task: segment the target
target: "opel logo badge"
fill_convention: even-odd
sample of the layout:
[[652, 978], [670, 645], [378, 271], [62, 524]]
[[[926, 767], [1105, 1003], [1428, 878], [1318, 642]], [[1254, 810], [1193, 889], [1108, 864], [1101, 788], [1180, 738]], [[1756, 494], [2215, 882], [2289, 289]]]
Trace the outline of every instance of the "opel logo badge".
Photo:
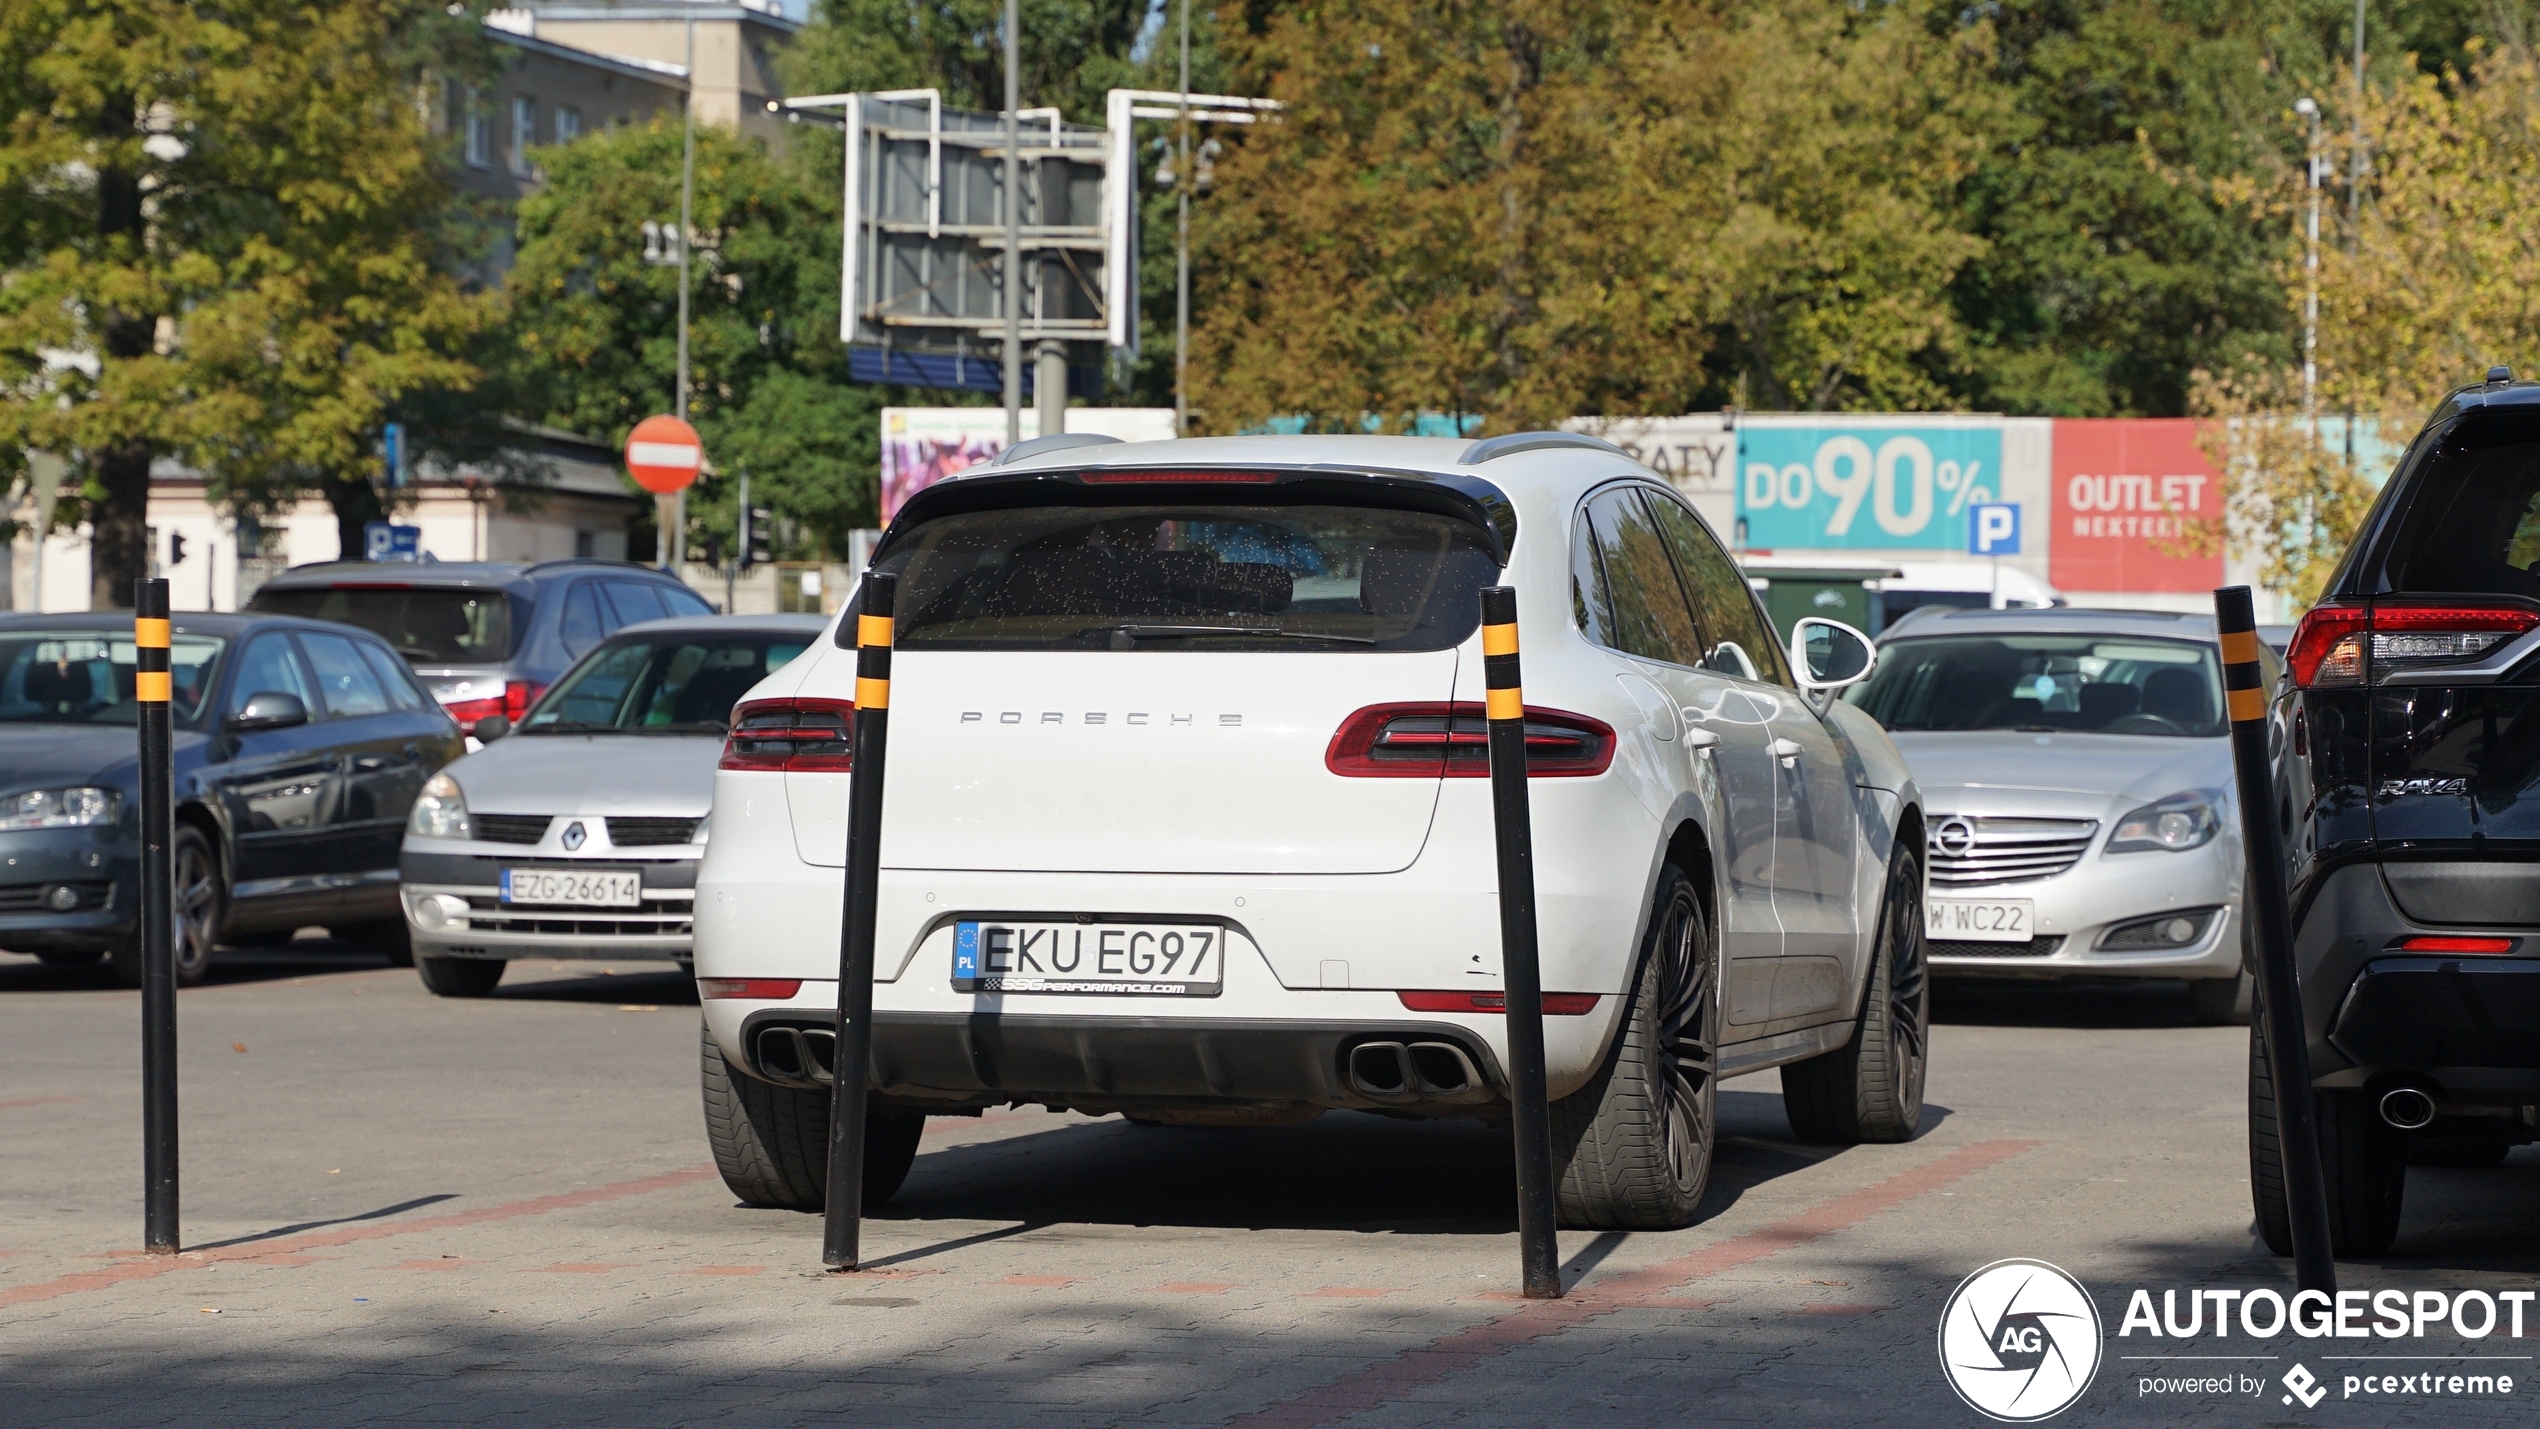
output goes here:
[[1939, 823], [1932, 836], [1932, 843], [1940, 852], [1955, 857], [1962, 857], [1972, 852], [1978, 841], [1975, 827], [1972, 821], [1964, 817], [1953, 816]]
[[577, 851], [583, 846], [587, 836], [584, 824], [578, 820], [569, 824], [562, 836], [561, 842], [567, 851]]

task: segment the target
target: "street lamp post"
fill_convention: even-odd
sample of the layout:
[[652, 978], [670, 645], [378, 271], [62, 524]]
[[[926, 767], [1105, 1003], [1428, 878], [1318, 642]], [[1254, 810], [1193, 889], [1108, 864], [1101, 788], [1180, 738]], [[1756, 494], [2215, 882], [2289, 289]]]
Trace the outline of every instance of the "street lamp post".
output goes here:
[[1020, 222], [1019, 101], [1019, 29], [1018, 0], [1004, 0], [1003, 34], [1005, 125], [1004, 186], [1006, 226], [1003, 277], [1006, 324], [1003, 351], [1003, 390], [1008, 446], [1020, 442], [1022, 336], [1022, 272]]
[[[683, 103], [683, 160], [678, 250], [677, 364], [675, 414], [682, 422], [688, 421], [690, 400], [690, 251], [693, 235], [694, 126], [694, 19], [690, 16], [685, 23], [686, 94]], [[658, 545], [666, 568], [676, 575], [684, 561], [685, 489], [667, 499], [669, 520]]]
[[2320, 260], [2319, 255], [2321, 181], [2321, 113], [2315, 100], [2305, 96], [2296, 102], [2295, 111], [2309, 120], [2306, 170], [2309, 193], [2306, 245], [2306, 283], [2303, 346], [2303, 410], [2315, 446], [2318, 438], [2316, 402], [2317, 367], [2316, 358]]
[[1181, 0], [1179, 23], [1179, 68], [1180, 112], [1177, 128], [1177, 162], [1175, 170], [1177, 197], [1176, 304], [1176, 338], [1174, 382], [1176, 437], [1188, 436], [1187, 363], [1190, 287], [1189, 247], [1191, 174], [1190, 69], [1190, 0]]

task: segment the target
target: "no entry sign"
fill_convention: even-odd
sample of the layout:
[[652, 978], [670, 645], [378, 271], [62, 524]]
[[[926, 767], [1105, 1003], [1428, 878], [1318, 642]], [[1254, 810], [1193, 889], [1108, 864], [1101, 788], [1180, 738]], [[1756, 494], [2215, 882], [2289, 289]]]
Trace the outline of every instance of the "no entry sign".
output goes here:
[[696, 430], [686, 422], [670, 415], [654, 415], [637, 424], [630, 433], [625, 450], [626, 466], [636, 482], [648, 491], [664, 495], [682, 491], [695, 482], [702, 463], [702, 445]]

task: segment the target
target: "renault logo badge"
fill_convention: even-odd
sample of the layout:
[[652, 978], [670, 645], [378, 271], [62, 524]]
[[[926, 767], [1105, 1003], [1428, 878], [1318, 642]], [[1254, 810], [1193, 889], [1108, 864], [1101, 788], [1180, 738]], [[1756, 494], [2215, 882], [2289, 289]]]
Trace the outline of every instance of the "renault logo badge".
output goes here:
[[563, 833], [561, 841], [566, 851], [578, 851], [586, 841], [587, 835], [584, 824], [578, 820], [569, 824]]

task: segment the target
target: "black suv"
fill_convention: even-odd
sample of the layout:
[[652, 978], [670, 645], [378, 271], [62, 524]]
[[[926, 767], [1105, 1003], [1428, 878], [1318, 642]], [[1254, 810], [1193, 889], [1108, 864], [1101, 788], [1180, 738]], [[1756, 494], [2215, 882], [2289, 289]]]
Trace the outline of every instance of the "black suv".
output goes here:
[[326, 563], [293, 568], [261, 585], [248, 602], [247, 609], [353, 624], [381, 636], [406, 659], [461, 728], [473, 731], [480, 719], [499, 714], [515, 724], [551, 683], [620, 626], [664, 617], [714, 614], [713, 607], [683, 583], [658, 570], [616, 561], [577, 559], [536, 563]]
[[[2501, 369], [2487, 383], [2453, 392], [2412, 442], [2316, 607], [2299, 624], [2286, 655], [2292, 679], [2275, 705], [2280, 823], [2287, 838], [2293, 925], [2336, 1250], [2343, 1255], [2381, 1254], [2396, 1237], [2407, 1164], [2495, 1165], [2540, 1124], [2540, 383], [2515, 382]], [[2275, 1142], [2272, 1092], [2253, 1036], [2251, 1098], [2252, 1188], [2261, 1236], [2279, 1255], [2291, 1250]]]

